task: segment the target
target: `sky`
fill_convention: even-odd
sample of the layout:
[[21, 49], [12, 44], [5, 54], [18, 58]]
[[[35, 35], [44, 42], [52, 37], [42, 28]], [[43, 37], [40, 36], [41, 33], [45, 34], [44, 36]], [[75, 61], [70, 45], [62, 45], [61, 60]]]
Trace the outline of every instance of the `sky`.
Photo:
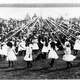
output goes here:
[[5, 18], [6, 19], [10, 18], [19, 19], [24, 19], [27, 14], [28, 14], [32, 17], [36, 12], [37, 16], [45, 18], [50, 17], [48, 16], [56, 18], [62, 16], [67, 19], [75, 17], [79, 17], [80, 15], [80, 8], [79, 7], [77, 8], [70, 8], [72, 7], [67, 8], [63, 7], [64, 8], [11, 8], [13, 7], [9, 8], [2, 8], [1, 6], [0, 11], [0, 18]]
[[[28, 14], [32, 17], [36, 12], [37, 16], [41, 17], [40, 16], [42, 16], [44, 18], [48, 17], [49, 16], [56, 18], [62, 16], [64, 16], [62, 17], [69, 19], [67, 18], [79, 17], [80, 15], [80, 7], [60, 7], [62, 8], [58, 7], [54, 7], [44, 8], [45, 7], [42, 8], [38, 7], [34, 8], [30, 8], [26, 7], [23, 8], [19, 7], [21, 8], [15, 7], [0, 7], [0, 18], [5, 18], [6, 19], [10, 18], [23, 19], [25, 18], [26, 14]], [[25, 4], [32, 3], [37, 3], [35, 4], [39, 3], [43, 4], [41, 3], [80, 3], [80, 0], [0, 0], [0, 4], [8, 4], [19, 3], [17, 4], [23, 3], [27, 3]]]

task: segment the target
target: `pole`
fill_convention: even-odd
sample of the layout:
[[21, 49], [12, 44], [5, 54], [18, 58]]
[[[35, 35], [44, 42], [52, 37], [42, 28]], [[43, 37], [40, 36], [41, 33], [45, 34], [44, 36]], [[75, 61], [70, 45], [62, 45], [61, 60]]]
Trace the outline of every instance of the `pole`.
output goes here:
[[12, 37], [21, 30], [27, 28], [28, 28], [28, 25], [29, 27], [31, 23], [35, 23], [33, 22], [37, 20], [37, 17], [36, 19], [32, 21], [28, 24], [22, 27], [12, 35], [6, 40], [5, 41], [5, 42]]

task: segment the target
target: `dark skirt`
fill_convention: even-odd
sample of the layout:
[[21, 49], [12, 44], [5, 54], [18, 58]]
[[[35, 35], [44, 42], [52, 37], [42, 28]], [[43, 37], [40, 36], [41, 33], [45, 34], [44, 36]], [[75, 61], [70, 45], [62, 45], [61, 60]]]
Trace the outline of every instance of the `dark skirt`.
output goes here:
[[45, 52], [43, 53], [42, 54], [42, 59], [46, 59], [46, 54], [48, 53]]
[[18, 52], [18, 56], [25, 56], [26, 52], [26, 50], [23, 50]]
[[38, 54], [39, 50], [32, 50], [32, 54]]

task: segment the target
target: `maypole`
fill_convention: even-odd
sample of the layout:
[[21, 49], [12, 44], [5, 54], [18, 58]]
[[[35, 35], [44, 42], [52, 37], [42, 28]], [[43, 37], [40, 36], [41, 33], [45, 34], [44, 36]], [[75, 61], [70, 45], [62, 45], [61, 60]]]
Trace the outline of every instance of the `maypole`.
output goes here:
[[[61, 29], [64, 29], [62, 27], [56, 24], [49, 19], [51, 23], [52, 24], [56, 26]], [[60, 32], [64, 34], [68, 39], [70, 37], [66, 35], [63, 31], [64, 30], [60, 30]], [[71, 36], [76, 39], [76, 38], [78, 39], [80, 38], [78, 38], [73, 35], [69, 35]], [[75, 42], [72, 40], [71, 40], [71, 41]]]
[[[58, 25], [49, 18], [50, 21], [58, 27], [59, 27], [63, 29], [60, 25]], [[71, 36], [76, 39], [80, 39], [78, 38], [74, 35], [71, 34], [69, 37]], [[63, 32], [63, 31], [62, 30], [62, 32]]]
[[28, 25], [29, 27], [32, 23], [36, 22], [37, 18], [36, 19], [31, 21], [29, 24], [25, 25], [24, 24], [21, 28], [20, 26], [20, 29], [15, 32], [14, 34], [7, 38], [4, 42], [5, 42], [9, 39], [15, 35], [20, 31], [23, 29], [28, 28]]
[[[55, 34], [55, 35], [63, 47], [63, 44], [61, 40], [59, 39], [58, 34]], [[47, 23], [49, 27], [51, 27], [51, 30], [56, 33], [58, 32], [56, 31], [56, 32], [52, 30], [52, 29], [51, 25], [48, 23], [47, 22], [48, 20], [46, 18], [46, 24]], [[56, 28], [55, 26], [56, 30], [57, 30], [58, 30], [57, 26]]]
[[[50, 25], [51, 24], [48, 24], [47, 20], [44, 20], [48, 27], [50, 27], [50, 30], [53, 31]], [[54, 38], [51, 33], [50, 31], [49, 33], [51, 36], [54, 41]]]

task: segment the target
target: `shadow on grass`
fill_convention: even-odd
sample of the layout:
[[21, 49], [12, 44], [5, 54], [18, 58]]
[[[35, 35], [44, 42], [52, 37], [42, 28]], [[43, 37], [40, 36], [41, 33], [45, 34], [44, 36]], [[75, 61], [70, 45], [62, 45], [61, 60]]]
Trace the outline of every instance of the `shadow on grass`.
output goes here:
[[37, 71], [46, 70], [50, 67], [41, 68], [37, 69], [33, 69], [24, 67], [25, 68], [13, 68], [9, 70], [10, 69], [6, 70], [5, 71], [5, 72], [16, 71], [23, 70], [27, 70], [32, 72], [36, 71], [35, 72]]
[[9, 70], [9, 68], [5, 70], [5, 72], [16, 71], [22, 70], [26, 70], [27, 68], [26, 67], [22, 68], [17, 68], [11, 67]]
[[45, 67], [37, 69], [25, 68], [26, 67], [22, 68], [15, 68], [8, 70], [4, 70], [7, 72], [14, 71], [23, 70], [27, 70], [31, 72], [39, 72], [37, 71], [43, 72], [47, 72], [45, 73], [50, 72], [59, 71], [66, 70], [66, 68], [63, 68], [50, 70], [51, 67]]
[[59, 71], [65, 71], [65, 70], [69, 72], [70, 72], [70, 69], [72, 68], [76, 68], [80, 67], [80, 63], [77, 64], [72, 66], [72, 67], [68, 68], [64, 67], [65, 68], [61, 68], [53, 69], [54, 70], [50, 69], [45, 71], [45, 70], [42, 72], [47, 73]]
[[68, 71], [72, 68], [80, 67], [80, 61], [78, 64], [74, 65], [70, 68], [67, 69], [66, 67], [54, 69], [50, 69], [53, 67], [45, 67], [36, 69], [23, 67], [24, 68], [13, 68], [15, 67], [8, 69], [10, 68], [8, 67], [0, 67], [0, 69], [4, 69], [7, 68], [9, 68], [5, 70], [5, 72], [15, 71], [22, 70], [27, 70], [31, 72], [35, 72], [40, 71], [46, 73], [52, 72], [61, 71], [68, 70]]

